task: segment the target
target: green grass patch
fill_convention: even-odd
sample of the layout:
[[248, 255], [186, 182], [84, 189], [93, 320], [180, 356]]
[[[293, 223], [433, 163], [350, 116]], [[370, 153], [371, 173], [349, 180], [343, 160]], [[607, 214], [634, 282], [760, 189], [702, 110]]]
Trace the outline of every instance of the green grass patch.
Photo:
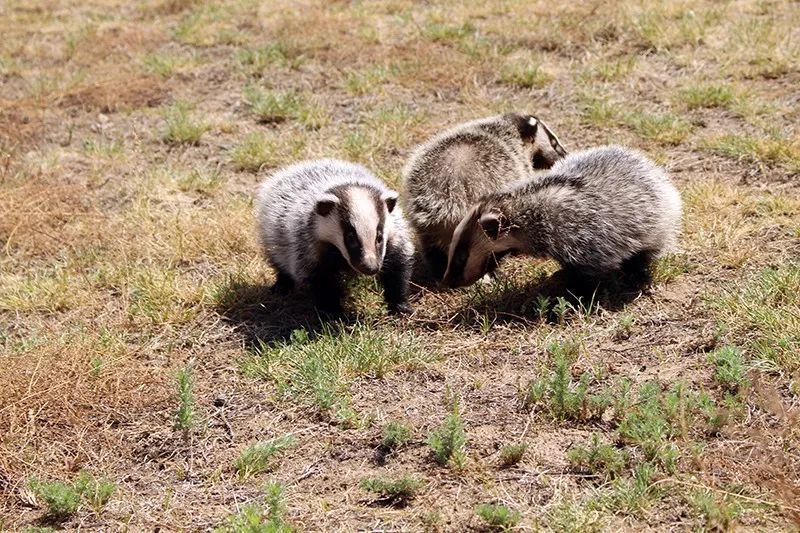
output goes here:
[[523, 458], [528, 448], [528, 445], [524, 443], [517, 443], [504, 446], [500, 451], [499, 462], [502, 467], [510, 467], [519, 463]]
[[582, 471], [597, 475], [604, 480], [616, 478], [621, 475], [629, 459], [625, 452], [601, 441], [599, 435], [593, 434], [589, 442], [584, 445], [575, 446], [567, 453], [567, 458], [573, 468]]
[[730, 332], [737, 336], [749, 354], [757, 359], [770, 361], [780, 367], [792, 372], [800, 370], [800, 263], [788, 263], [775, 268], [765, 269], [753, 276], [748, 280], [709, 298], [708, 303]]
[[521, 515], [519, 512], [501, 504], [481, 504], [476, 509], [476, 514], [482, 519], [486, 526], [491, 531], [509, 531], [515, 527], [521, 521]]
[[665, 145], [677, 145], [683, 142], [693, 130], [693, 126], [689, 122], [682, 118], [669, 114], [655, 114], [638, 111], [635, 111], [624, 116], [624, 123], [633, 130], [636, 134], [645, 139], [650, 140]]
[[462, 418], [461, 417], [458, 403], [455, 402], [451, 412], [447, 417], [441, 426], [433, 430], [429, 436], [428, 443], [433, 453], [435, 461], [442, 466], [449, 465], [457, 469], [461, 469], [465, 466], [466, 458], [465, 450], [466, 446], [466, 435]]
[[261, 504], [254, 503], [244, 506], [240, 512], [227, 518], [223, 524], [214, 530], [215, 533], [290, 533], [296, 530], [286, 519], [287, 511], [285, 501], [285, 490], [281, 484], [276, 482], [268, 484], [265, 488], [266, 493]]
[[382, 437], [380, 446], [384, 451], [389, 451], [397, 449], [403, 446], [411, 439], [412, 431], [410, 427], [398, 422], [390, 421], [382, 428]]
[[179, 370], [176, 377], [176, 385], [178, 401], [178, 407], [174, 415], [175, 423], [175, 428], [183, 432], [184, 438], [188, 438], [191, 431], [195, 425], [195, 421], [194, 378], [192, 369], [188, 366]]
[[572, 366], [578, 355], [580, 347], [577, 341], [570, 340], [562, 343], [554, 342], [548, 348], [553, 364], [553, 369], [542, 377], [530, 381], [521, 392], [521, 403], [526, 411], [538, 406], [544, 409], [556, 419], [567, 420], [587, 420], [600, 417], [611, 404], [611, 397], [606, 391], [596, 394], [590, 393], [589, 388], [594, 379], [590, 373], [584, 372], [577, 381], [572, 378]]
[[201, 138], [211, 127], [202, 121], [198, 121], [191, 115], [191, 106], [183, 102], [175, 104], [166, 110], [164, 117], [166, 129], [163, 135], [163, 140], [170, 144], [183, 144], [194, 145], [199, 144]]
[[288, 435], [255, 444], [243, 450], [235, 462], [234, 466], [237, 473], [241, 478], [247, 478], [267, 471], [272, 465], [272, 461], [278, 454], [296, 443], [294, 437]]
[[780, 134], [763, 135], [759, 136], [744, 134], [725, 134], [704, 140], [704, 147], [712, 152], [733, 159], [753, 163], [777, 166], [793, 174], [800, 174], [800, 135], [790, 138]]
[[714, 371], [713, 378], [714, 382], [733, 393], [739, 392], [740, 390], [749, 386], [749, 381], [746, 376], [745, 364], [741, 350], [736, 347], [729, 346], [725, 346], [714, 351], [708, 355], [708, 360], [714, 365]]
[[281, 122], [298, 116], [303, 103], [299, 94], [293, 91], [281, 91], [269, 90], [257, 87], [251, 86], [244, 89], [244, 100], [257, 120], [262, 123], [272, 123]]
[[690, 110], [701, 108], [728, 108], [734, 103], [736, 96], [733, 90], [729, 85], [704, 83], [703, 84], [690, 85], [682, 89], [679, 93], [679, 100]]
[[392, 505], [401, 505], [405, 504], [414, 498], [423, 485], [421, 481], [411, 476], [404, 476], [396, 479], [382, 478], [369, 478], [362, 481], [361, 486], [365, 491], [373, 493], [382, 501]]
[[553, 78], [552, 75], [545, 71], [539, 63], [532, 62], [530, 63], [510, 65], [502, 69], [500, 78], [502, 82], [508, 85], [524, 88], [542, 88], [551, 82]]
[[288, 340], [271, 343], [261, 343], [243, 363], [243, 371], [248, 375], [268, 380], [276, 385], [279, 396], [312, 406], [342, 422], [347, 422], [353, 414], [350, 408], [350, 387], [356, 379], [371, 378], [381, 379], [395, 368], [402, 366], [412, 367], [433, 359], [436, 355], [420, 348], [410, 335], [394, 332], [387, 332], [362, 324], [348, 327], [327, 325], [313, 335], [304, 329], [295, 330]]
[[68, 519], [77, 512], [82, 503], [86, 503], [99, 515], [105, 505], [111, 498], [116, 491], [116, 485], [108, 479], [98, 478], [86, 471], [81, 471], [73, 483], [66, 483], [59, 481], [45, 482], [35, 478], [29, 480], [28, 486], [35, 496], [37, 501], [44, 506], [46, 515], [52, 520], [61, 521]]

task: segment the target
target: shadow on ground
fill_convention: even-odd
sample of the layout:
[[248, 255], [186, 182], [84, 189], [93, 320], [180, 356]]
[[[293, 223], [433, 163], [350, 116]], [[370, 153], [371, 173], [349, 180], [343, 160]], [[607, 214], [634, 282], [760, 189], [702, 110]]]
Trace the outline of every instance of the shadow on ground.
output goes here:
[[319, 313], [311, 303], [310, 296], [301, 290], [285, 295], [272, 293], [270, 285], [231, 279], [228, 284], [224, 295], [218, 303], [217, 310], [224, 319], [235, 327], [244, 337], [246, 344], [249, 348], [256, 347], [263, 343], [272, 343], [277, 341], [288, 340], [294, 330], [304, 328], [312, 337], [325, 329], [329, 334], [331, 326], [337, 328], [355, 322], [355, 317], [348, 313], [332, 316]]

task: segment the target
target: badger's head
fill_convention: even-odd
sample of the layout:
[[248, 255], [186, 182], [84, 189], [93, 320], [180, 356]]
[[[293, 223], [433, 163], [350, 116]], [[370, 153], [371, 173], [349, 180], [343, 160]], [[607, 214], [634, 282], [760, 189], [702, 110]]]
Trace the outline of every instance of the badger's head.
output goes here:
[[394, 210], [399, 195], [393, 191], [382, 192], [372, 188], [356, 185], [345, 185], [335, 187], [325, 192], [317, 199], [314, 213], [316, 237], [320, 240], [334, 245], [353, 269], [367, 275], [375, 275], [381, 268], [386, 250], [387, 237], [391, 227], [390, 213]]
[[549, 169], [560, 159], [566, 156], [567, 152], [557, 137], [547, 125], [535, 116], [513, 113], [506, 116], [516, 127], [521, 137], [529, 160], [533, 169]]
[[467, 286], [474, 283], [490, 271], [496, 263], [496, 254], [519, 251], [524, 247], [519, 230], [509, 222], [509, 218], [503, 212], [500, 206], [489, 200], [483, 200], [472, 207], [456, 228], [450, 244], [447, 269], [442, 282], [444, 286], [455, 287]]

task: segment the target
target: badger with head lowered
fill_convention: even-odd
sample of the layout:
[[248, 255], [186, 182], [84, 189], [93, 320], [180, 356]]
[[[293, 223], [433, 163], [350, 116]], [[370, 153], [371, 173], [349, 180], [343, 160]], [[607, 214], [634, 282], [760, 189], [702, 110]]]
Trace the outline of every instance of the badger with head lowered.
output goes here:
[[338, 160], [326, 159], [298, 163], [277, 172], [265, 180], [261, 186], [256, 201], [259, 236], [266, 258], [277, 272], [277, 281], [272, 290], [284, 293], [299, 285], [308, 285], [316, 308], [329, 313], [339, 313], [344, 295], [340, 275], [348, 271], [371, 276], [378, 275], [384, 287], [384, 298], [391, 313], [409, 312], [408, 288], [413, 262], [413, 245], [400, 209], [396, 206], [398, 194], [362, 166]]
[[447, 253], [453, 232], [470, 207], [483, 195], [496, 191], [511, 182], [526, 178], [533, 169], [547, 169], [567, 153], [553, 132], [535, 116], [516, 113], [509, 113], [463, 123], [441, 133], [416, 149], [404, 169], [405, 206], [410, 221], [420, 240], [426, 258], [434, 278], [440, 281], [447, 265]]
[[513, 185], [504, 190], [485, 196], [471, 208], [455, 230], [450, 248], [444, 284], [457, 287], [474, 283], [490, 269], [497, 254], [515, 253], [556, 259], [568, 272], [585, 281], [622, 270], [645, 280], [651, 260], [674, 247], [680, 227], [682, 208], [680, 195], [663, 170], [643, 155], [633, 150], [617, 146], [606, 146], [569, 154], [544, 175]]

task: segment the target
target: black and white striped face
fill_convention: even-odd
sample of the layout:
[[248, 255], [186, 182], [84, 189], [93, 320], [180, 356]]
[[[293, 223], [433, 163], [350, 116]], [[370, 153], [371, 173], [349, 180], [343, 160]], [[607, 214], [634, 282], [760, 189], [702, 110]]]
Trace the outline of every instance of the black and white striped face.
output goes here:
[[532, 167], [536, 169], [549, 169], [559, 160], [566, 156], [567, 152], [553, 131], [542, 121], [535, 116], [514, 114], [513, 119], [519, 132], [528, 149]]
[[448, 257], [448, 265], [442, 284], [449, 287], [459, 287], [471, 285], [488, 273], [497, 265], [498, 256], [507, 252], [516, 250], [520, 245], [511, 228], [506, 217], [498, 211], [482, 203], [472, 207], [456, 228], [451, 241]]
[[375, 275], [381, 268], [386, 251], [387, 238], [391, 227], [391, 219], [388, 215], [395, 207], [398, 195], [393, 190], [383, 195], [372, 188], [356, 186], [341, 186], [327, 191], [317, 201], [315, 214], [316, 220], [315, 229], [317, 238], [335, 246], [353, 269], [365, 275]]

